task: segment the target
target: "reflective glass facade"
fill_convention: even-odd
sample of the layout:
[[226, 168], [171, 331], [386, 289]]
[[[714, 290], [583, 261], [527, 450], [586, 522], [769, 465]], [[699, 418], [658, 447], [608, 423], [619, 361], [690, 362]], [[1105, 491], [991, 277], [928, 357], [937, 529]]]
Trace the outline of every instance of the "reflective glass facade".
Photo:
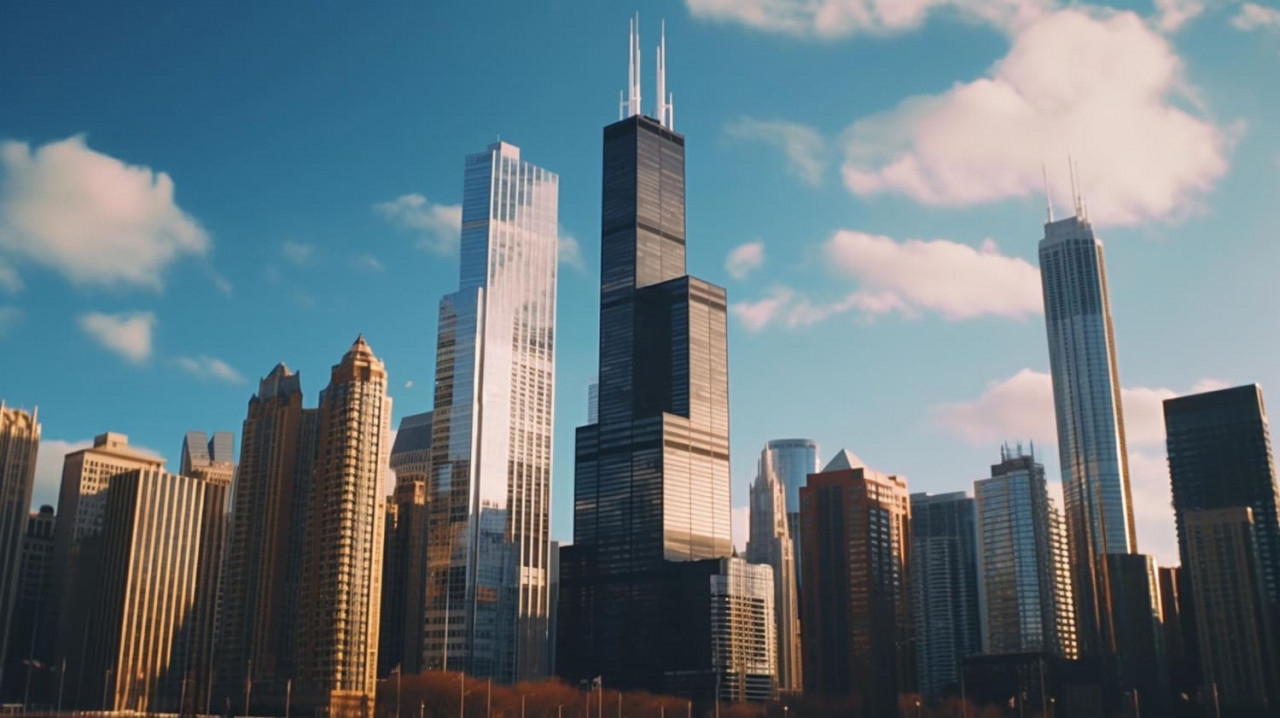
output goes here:
[[962, 492], [930, 496], [924, 493], [911, 494], [911, 591], [917, 650], [917, 676], [919, 691], [929, 697], [958, 688], [963, 658], [981, 652], [981, 637], [977, 566], [975, 501]]
[[431, 477], [428, 490], [428, 563], [424, 667], [462, 671], [507, 682], [543, 677], [548, 673], [549, 581], [549, 518], [554, 396], [554, 345], [556, 300], [558, 176], [520, 159], [520, 149], [501, 141], [466, 159], [461, 242], [460, 289], [440, 301]]
[[[776, 439], [768, 442], [765, 450], [770, 456], [770, 464], [784, 487], [789, 534], [796, 549], [801, 545], [799, 514], [799, 491], [806, 481], [808, 475], [819, 471], [821, 459], [818, 445], [815, 441], [807, 439]], [[795, 561], [797, 586], [802, 583], [802, 572], [798, 550]]]
[[991, 477], [974, 483], [980, 599], [984, 653], [993, 654], [1042, 652], [1065, 658], [1077, 657], [1076, 630], [1067, 557], [1066, 540], [1061, 518], [1048, 495], [1043, 467], [1033, 456], [1002, 449], [1002, 463], [991, 466]]
[[724, 289], [685, 274], [684, 138], [645, 116], [636, 115], [604, 128], [598, 422], [578, 428], [575, 452], [574, 544], [562, 551], [558, 671], [570, 680], [602, 675], [610, 685], [657, 689], [663, 682], [662, 640], [666, 630], [663, 599], [663, 563], [725, 557], [731, 554], [726, 297]]
[[1081, 215], [1045, 224], [1039, 254], [1064, 495], [1068, 538], [1081, 654], [1090, 655], [1109, 652], [1113, 639], [1108, 617], [1105, 554], [1137, 552], [1114, 336], [1102, 243], [1095, 238], [1091, 224]]

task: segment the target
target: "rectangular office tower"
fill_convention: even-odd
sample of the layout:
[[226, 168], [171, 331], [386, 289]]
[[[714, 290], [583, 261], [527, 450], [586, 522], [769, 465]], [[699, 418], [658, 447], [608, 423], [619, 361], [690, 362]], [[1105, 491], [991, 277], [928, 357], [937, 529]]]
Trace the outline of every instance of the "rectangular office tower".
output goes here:
[[898, 717], [900, 694], [914, 690], [915, 661], [912, 652], [912, 626], [908, 558], [911, 543], [909, 498], [905, 479], [875, 472], [846, 450], [841, 450], [820, 473], [810, 475], [801, 492], [802, 552], [807, 569], [802, 627], [806, 692], [829, 696], [851, 696], [859, 703], [852, 707], [858, 715], [877, 718]]
[[661, 647], [671, 635], [662, 597], [665, 563], [727, 557], [731, 554], [726, 290], [685, 274], [685, 138], [671, 129], [670, 112], [660, 101], [657, 120], [640, 114], [638, 80], [634, 84], [628, 116], [603, 129], [603, 155], [599, 377], [599, 422], [576, 429], [573, 544], [562, 549], [558, 671], [571, 682], [602, 675], [607, 686], [662, 690], [666, 676]]
[[1070, 556], [1080, 653], [1082, 657], [1104, 657], [1112, 652], [1114, 641], [1110, 620], [1105, 554], [1137, 552], [1120, 389], [1103, 248], [1078, 201], [1075, 216], [1046, 223], [1039, 253]]
[[922, 493], [910, 494], [911, 522], [910, 584], [915, 627], [917, 669], [919, 692], [931, 697], [958, 691], [963, 659], [981, 652], [981, 628], [978, 583], [975, 500], [962, 492], [937, 495]]
[[425, 664], [428, 669], [450, 669], [509, 683], [547, 675], [549, 611], [549, 519], [554, 393], [558, 176], [521, 159], [519, 148], [500, 141], [466, 159], [462, 220], [459, 290], [440, 301], [429, 513]]
[[1001, 447], [1001, 463], [991, 466], [991, 478], [974, 481], [977, 528], [978, 570], [984, 654], [1044, 653], [1069, 660], [1077, 657], [1076, 628], [1062, 519], [1048, 494], [1043, 465], [1035, 460], [1034, 451], [1024, 454], [1021, 445], [1015, 448]]
[[85, 643], [83, 674], [95, 690], [101, 688], [101, 711], [194, 712], [206, 710], [208, 666], [217, 588], [216, 575], [221, 559], [228, 481], [199, 479], [145, 468], [115, 478], [107, 498], [105, 528], [100, 542], [91, 552], [102, 560], [103, 569], [90, 613]]
[[12, 632], [12, 617], [18, 595], [22, 551], [34, 482], [36, 460], [40, 437], [40, 426], [37, 420], [38, 413], [9, 408], [0, 400], [0, 691], [6, 684], [4, 661]]
[[50, 671], [40, 669], [34, 662], [52, 666], [47, 655], [51, 637], [41, 634], [43, 619], [50, 609], [54, 540], [55, 514], [52, 506], [42, 505], [39, 511], [30, 514], [21, 548], [18, 584], [5, 663], [6, 687], [0, 697], [6, 703], [25, 701], [47, 703], [56, 691], [56, 676]]

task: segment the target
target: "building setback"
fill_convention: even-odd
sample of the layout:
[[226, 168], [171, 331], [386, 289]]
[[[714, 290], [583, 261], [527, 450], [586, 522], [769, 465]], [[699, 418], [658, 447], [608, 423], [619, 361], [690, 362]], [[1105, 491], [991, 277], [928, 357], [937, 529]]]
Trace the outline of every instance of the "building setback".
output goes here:
[[0, 400], [0, 689], [6, 685], [6, 660], [13, 631], [12, 617], [18, 597], [23, 542], [25, 538], [40, 437], [38, 411], [28, 412], [7, 407]]
[[918, 493], [910, 495], [911, 515], [910, 587], [915, 627], [918, 690], [926, 696], [939, 696], [945, 691], [958, 692], [963, 659], [981, 652], [981, 628], [978, 584], [975, 500], [962, 492], [937, 495]]
[[243, 710], [246, 684], [253, 686], [251, 698], [259, 709], [282, 710], [289, 679], [295, 675], [293, 656], [299, 590], [303, 531], [316, 442], [317, 410], [304, 409], [300, 375], [279, 364], [260, 382], [257, 393], [250, 398], [241, 436], [241, 454], [235, 482], [218, 621], [216, 668], [218, 702]]
[[794, 543], [789, 533], [789, 520], [785, 498], [785, 489], [775, 470], [773, 454], [767, 446], [760, 458], [757, 477], [750, 487], [749, 539], [747, 543], [745, 557], [750, 563], [767, 565], [772, 570], [774, 597], [777, 671], [777, 687], [781, 692], [796, 693], [803, 691], [802, 655], [800, 637], [799, 604], [796, 580]]
[[1114, 644], [1104, 554], [1137, 551], [1114, 335], [1103, 249], [1077, 198], [1075, 216], [1045, 223], [1039, 254], [1065, 506], [1065, 514], [1080, 657], [1105, 660]]
[[806, 693], [830, 696], [853, 696], [864, 717], [898, 717], [900, 694], [913, 691], [915, 662], [911, 649], [913, 628], [910, 606], [908, 554], [910, 545], [910, 505], [905, 479], [875, 472], [846, 450], [840, 451], [820, 473], [810, 475], [800, 492], [803, 560], [806, 570], [802, 631]]
[[433, 423], [432, 480], [429, 484], [425, 661], [427, 668], [457, 670], [506, 682], [543, 678], [548, 672], [550, 501], [554, 396], [558, 175], [521, 159], [519, 148], [502, 141], [466, 158], [463, 194], [459, 289], [440, 300]]
[[725, 558], [731, 554], [726, 291], [686, 274], [684, 137], [672, 130], [670, 106], [660, 101], [656, 120], [640, 114], [638, 37], [632, 32], [632, 90], [625, 117], [604, 129], [603, 155], [598, 423], [579, 427], [576, 432], [574, 490], [574, 543], [562, 549], [557, 658], [559, 675], [572, 682], [602, 676], [606, 685], [661, 691], [672, 677], [664, 646], [674, 638], [664, 595], [667, 562]]
[[331, 372], [330, 384], [321, 392], [316, 455], [303, 540], [301, 584], [296, 637], [297, 670], [293, 686], [293, 699], [301, 710], [322, 710], [333, 716], [371, 716], [373, 711], [379, 634], [384, 526], [383, 478], [388, 465], [391, 400], [387, 396], [387, 372], [361, 335]]
[[100, 709], [110, 711], [169, 712], [204, 710], [208, 702], [206, 680], [217, 588], [216, 575], [220, 562], [229, 480], [192, 478], [156, 469], [141, 469], [114, 478], [108, 495], [104, 532], [88, 551], [102, 560], [103, 570], [94, 599], [85, 648], [86, 664], [84, 673], [94, 687], [102, 686]]
[[1020, 445], [1015, 449], [1001, 447], [1001, 463], [991, 466], [991, 477], [974, 482], [983, 653], [990, 654], [1045, 653], [1059, 658], [1074, 659], [1077, 654], [1074, 616], [1065, 537], [1061, 519], [1048, 494], [1043, 465], [1035, 460], [1034, 451], [1024, 454]]

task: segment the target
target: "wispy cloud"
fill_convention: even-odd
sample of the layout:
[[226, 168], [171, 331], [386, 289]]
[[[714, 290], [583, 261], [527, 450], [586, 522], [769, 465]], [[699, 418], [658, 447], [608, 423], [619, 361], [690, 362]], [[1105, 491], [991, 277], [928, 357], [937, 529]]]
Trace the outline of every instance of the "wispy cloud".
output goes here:
[[385, 265], [378, 259], [370, 255], [360, 255], [352, 259], [352, 265], [354, 268], [369, 272], [381, 272], [385, 270]]
[[558, 255], [559, 263], [566, 265], [580, 272], [584, 273], [588, 271], [581, 246], [575, 236], [562, 227], [558, 231]]
[[13, 266], [6, 262], [4, 258], [0, 256], [0, 289], [10, 294], [16, 294], [22, 290], [24, 286], [22, 279]]
[[783, 152], [787, 160], [787, 172], [809, 185], [816, 186], [821, 183], [825, 170], [826, 141], [816, 129], [798, 123], [783, 121], [763, 121], [748, 117], [742, 117], [726, 125], [725, 132], [728, 137], [742, 140], [761, 141], [777, 148]]
[[764, 243], [760, 240], [755, 240], [740, 245], [731, 250], [727, 256], [725, 263], [725, 269], [733, 278], [740, 281], [746, 278], [749, 274], [763, 266], [765, 259]]
[[184, 371], [200, 379], [214, 379], [231, 384], [243, 384], [246, 380], [242, 375], [224, 361], [213, 357], [201, 355], [196, 357], [178, 357], [175, 361], [178, 367]]
[[157, 321], [154, 313], [146, 311], [112, 314], [94, 312], [86, 313], [79, 318], [79, 325], [84, 332], [94, 339], [104, 348], [120, 356], [130, 363], [139, 364], [145, 363], [150, 357], [152, 352], [152, 330]]
[[934, 9], [948, 8], [969, 19], [983, 22], [1008, 30], [1024, 25], [1042, 13], [1052, 0], [917, 0], [910, 2], [899, 0], [685, 0], [693, 17], [724, 22], [735, 22], [760, 31], [780, 33], [802, 38], [835, 39], [857, 34], [895, 34], [919, 27]]
[[1165, 32], [1174, 32], [1180, 29], [1189, 22], [1203, 13], [1207, 4], [1206, 0], [1154, 0], [1156, 11], [1155, 23], [1157, 28]]
[[419, 246], [438, 254], [451, 255], [458, 251], [461, 227], [461, 205], [448, 205], [433, 203], [421, 194], [408, 194], [391, 201], [375, 204], [372, 210], [395, 227], [419, 233]]
[[303, 265], [308, 263], [314, 258], [314, 246], [294, 241], [286, 241], [281, 246], [281, 253], [284, 258], [295, 265]]
[[1231, 21], [1232, 26], [1245, 32], [1261, 29], [1280, 29], [1280, 9], [1264, 7], [1254, 3], [1245, 3]]
[[133, 286], [160, 291], [164, 269], [184, 255], [204, 255], [212, 243], [201, 225], [174, 202], [175, 184], [168, 174], [134, 166], [88, 148], [82, 135], [44, 145], [34, 150], [26, 143], [11, 141], [0, 143], [0, 215], [0, 254], [56, 270], [78, 285]]

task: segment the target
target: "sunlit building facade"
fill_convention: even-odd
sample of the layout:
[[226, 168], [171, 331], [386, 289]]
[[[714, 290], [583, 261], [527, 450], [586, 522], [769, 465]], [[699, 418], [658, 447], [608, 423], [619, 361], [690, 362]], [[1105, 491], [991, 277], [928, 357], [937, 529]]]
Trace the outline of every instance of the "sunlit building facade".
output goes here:
[[785, 692], [799, 692], [803, 690], [802, 658], [800, 636], [799, 603], [795, 572], [795, 548], [790, 534], [784, 487], [777, 474], [773, 462], [776, 456], [766, 447], [760, 457], [757, 476], [751, 485], [749, 499], [749, 535], [745, 555], [747, 561], [768, 566], [772, 570], [774, 598], [777, 674], [778, 690]]
[[1115, 343], [1103, 246], [1080, 206], [1073, 217], [1045, 223], [1039, 254], [1065, 506], [1066, 523], [1080, 655], [1100, 658], [1114, 651], [1114, 634], [1110, 622], [1105, 554], [1137, 552]]
[[5, 669], [4, 660], [12, 631], [12, 618], [18, 595], [22, 552], [35, 477], [35, 469], [40, 437], [40, 428], [37, 411], [28, 412], [10, 408], [0, 401], [0, 689], [5, 685]]
[[428, 526], [425, 667], [464, 671], [471, 675], [509, 682], [544, 677], [548, 672], [550, 504], [554, 394], [558, 176], [521, 159], [520, 149], [499, 141], [466, 159], [462, 221], [459, 290], [440, 300]]

